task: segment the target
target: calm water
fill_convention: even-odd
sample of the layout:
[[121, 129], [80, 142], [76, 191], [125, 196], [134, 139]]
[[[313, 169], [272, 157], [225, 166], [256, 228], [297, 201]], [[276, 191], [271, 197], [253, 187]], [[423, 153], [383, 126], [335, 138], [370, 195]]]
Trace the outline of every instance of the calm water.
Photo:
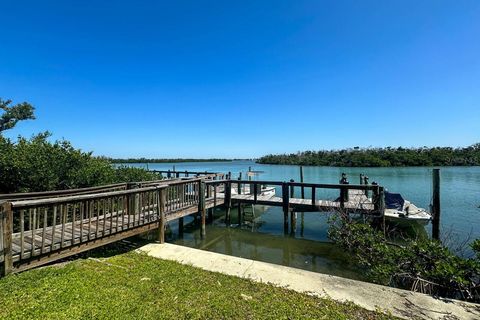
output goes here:
[[[257, 219], [254, 227], [234, 228], [225, 228], [222, 211], [217, 209], [215, 222], [207, 227], [207, 236], [205, 240], [200, 239], [198, 228], [191, 223], [185, 230], [183, 237], [179, 237], [176, 223], [172, 222], [170, 226], [171, 232], [169, 236], [170, 241], [187, 246], [311, 270], [353, 278], [361, 278], [347, 256], [333, 244], [327, 242], [327, 215], [319, 213], [298, 213], [297, 231], [294, 236], [283, 236], [283, 215], [281, 208], [273, 207], [268, 208], [255, 206]], [[441, 171], [441, 189], [442, 233], [446, 244], [454, 249], [464, 241], [480, 238], [480, 167], [443, 167]], [[337, 183], [342, 172], [346, 172], [351, 183], [358, 183], [360, 172], [370, 176], [370, 182], [376, 181], [390, 191], [399, 193], [418, 206], [428, 208], [431, 200], [432, 186], [431, 168], [422, 167], [396, 168], [349, 168], [327, 167], [304, 167], [304, 181], [315, 183]], [[262, 165], [249, 161], [228, 162], [149, 164], [150, 169], [165, 170], [172, 169], [174, 164], [177, 170], [232, 172], [232, 177], [237, 177], [240, 171], [244, 176], [249, 167], [263, 172], [257, 179], [262, 180], [299, 181], [299, 167], [287, 165]], [[334, 190], [327, 190], [317, 194], [317, 198], [333, 199], [338, 196]], [[431, 226], [427, 225], [425, 231], [430, 232]], [[236, 218], [236, 212], [232, 212], [232, 218]], [[134, 164], [134, 166], [146, 166], [143, 164]], [[310, 193], [306, 189], [306, 197]]]

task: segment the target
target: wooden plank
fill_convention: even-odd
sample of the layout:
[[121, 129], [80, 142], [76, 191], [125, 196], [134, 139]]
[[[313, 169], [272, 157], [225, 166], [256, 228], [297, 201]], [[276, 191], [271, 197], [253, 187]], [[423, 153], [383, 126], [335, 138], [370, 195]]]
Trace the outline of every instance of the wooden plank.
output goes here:
[[33, 223], [32, 221], [31, 238], [32, 239], [31, 246], [31, 254], [33, 257], [33, 255], [35, 248], [35, 243], [34, 243], [36, 228], [36, 208], [33, 208], [32, 215]]

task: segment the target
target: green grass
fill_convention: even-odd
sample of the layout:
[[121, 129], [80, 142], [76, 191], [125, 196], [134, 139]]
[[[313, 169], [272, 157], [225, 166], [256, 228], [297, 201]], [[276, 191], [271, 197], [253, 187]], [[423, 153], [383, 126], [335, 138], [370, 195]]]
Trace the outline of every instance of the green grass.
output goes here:
[[130, 252], [106, 258], [81, 259], [64, 264], [42, 268], [8, 276], [0, 280], [0, 318], [5, 319], [221, 319], [229, 318], [248, 319], [260, 318], [282, 319], [391, 319], [392, 317], [376, 312], [367, 311], [349, 303], [338, 303], [330, 299], [322, 299], [265, 284], [207, 271], [169, 261], [160, 260], [138, 253]]

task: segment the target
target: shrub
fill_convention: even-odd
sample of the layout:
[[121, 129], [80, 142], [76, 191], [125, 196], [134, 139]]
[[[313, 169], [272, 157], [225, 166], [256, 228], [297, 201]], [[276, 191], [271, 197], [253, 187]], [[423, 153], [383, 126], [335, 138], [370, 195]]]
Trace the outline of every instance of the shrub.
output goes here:
[[48, 139], [50, 134], [45, 132], [28, 139], [21, 137], [15, 142], [0, 136], [0, 193], [41, 191], [76, 188], [87, 187], [113, 183], [159, 179], [159, 175], [137, 168], [113, 167], [107, 159], [93, 156], [91, 152], [85, 152], [72, 146], [70, 142], [63, 140], [51, 142]]
[[480, 302], [480, 238], [473, 242], [472, 248], [477, 255], [472, 258], [463, 258], [455, 255], [438, 241], [429, 239], [420, 240], [408, 239], [400, 246], [387, 241], [382, 232], [377, 231], [368, 224], [354, 222], [345, 217], [332, 220], [329, 231], [329, 237], [338, 244], [352, 253], [359, 265], [364, 268], [371, 281], [381, 284], [451, 298]]

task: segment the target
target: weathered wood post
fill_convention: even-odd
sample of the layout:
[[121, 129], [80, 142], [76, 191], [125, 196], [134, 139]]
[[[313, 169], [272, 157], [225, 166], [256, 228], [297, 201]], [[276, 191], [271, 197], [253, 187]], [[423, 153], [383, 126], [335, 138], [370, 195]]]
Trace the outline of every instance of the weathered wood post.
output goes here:
[[204, 238], [206, 234], [206, 212], [205, 191], [205, 182], [203, 179], [199, 181], [199, 198], [198, 211], [200, 212], [201, 216], [201, 237]]
[[297, 213], [296, 211], [290, 211], [290, 233], [293, 235], [295, 235], [296, 231]]
[[[136, 210], [138, 201], [137, 196], [138, 195], [130, 193], [126, 195], [126, 203], [127, 201], [126, 208], [126, 214], [130, 216], [131, 215], [133, 215], [133, 224], [135, 224], [135, 217], [137, 212]], [[128, 182], [125, 189], [130, 190], [135, 189], [139, 186], [136, 183], [132, 182]], [[130, 225], [127, 226], [130, 227]]]
[[385, 237], [386, 235], [386, 230], [385, 211], [385, 194], [384, 187], [379, 187], [379, 210], [382, 217], [382, 226], [384, 234]]
[[157, 214], [159, 218], [158, 236], [158, 240], [161, 244], [165, 242], [165, 223], [166, 223], [165, 219], [166, 195], [166, 191], [167, 191], [165, 187], [158, 187], [156, 188], [157, 194]]
[[288, 233], [288, 222], [289, 202], [289, 185], [285, 182], [283, 182], [282, 185], [282, 205], [284, 216], [284, 232], [285, 234]]
[[437, 168], [432, 171], [432, 210], [432, 238], [436, 240], [440, 240], [440, 215], [441, 211], [440, 204], [440, 169]]
[[[239, 182], [238, 182], [238, 194], [242, 194], [241, 186], [241, 182]], [[239, 181], [241, 181], [242, 177], [242, 173], [240, 171], [238, 178]]]
[[231, 198], [231, 184], [230, 180], [227, 180], [225, 183], [225, 207], [226, 205], [225, 222], [228, 227], [230, 224], [230, 214], [232, 201]]
[[[347, 202], [348, 202], [348, 189], [343, 187], [340, 187], [340, 206], [342, 210], [344, 207], [344, 203]], [[342, 173], [342, 176], [339, 182], [339, 184], [343, 185], [344, 184], [349, 184], [347, 177], [345, 173]]]
[[[290, 212], [290, 233], [293, 234], [295, 233], [296, 225], [296, 219], [297, 215], [295, 211], [289, 210]], [[290, 193], [289, 198], [294, 198], [294, 192], [295, 194], [294, 185], [290, 185]], [[295, 182], [293, 178], [292, 180], [291, 178], [290, 183], [294, 183]]]
[[377, 183], [376, 182], [372, 182], [372, 186], [376, 186], [375, 187], [373, 190], [372, 197], [372, 201], [374, 205], [374, 211], [377, 213], [381, 212], [380, 211], [379, 193], [379, 187]]
[[242, 206], [240, 201], [238, 201], [237, 209], [238, 211], [238, 223], [241, 228], [243, 222], [242, 211]]
[[[290, 193], [289, 197], [292, 198], [294, 198], [294, 186], [292, 185], [290, 185]], [[290, 179], [290, 183], [294, 183], [295, 182], [294, 179]]]
[[[211, 198], [212, 196], [212, 188], [215, 188], [215, 186], [214, 184], [210, 185], [211, 184], [207, 185], [206, 184], [207, 192], [207, 198]], [[215, 204], [214, 207], [208, 209], [207, 212], [208, 217], [208, 221], [211, 222], [213, 221], [213, 211], [215, 207]]]
[[[304, 183], [304, 177], [303, 166], [300, 166], [300, 182], [303, 183]], [[304, 199], [305, 199], [304, 187], [302, 184], [301, 189], [301, 198]]]
[[4, 276], [11, 273], [13, 269], [12, 248], [13, 221], [13, 215], [12, 206], [10, 202], [5, 202], [0, 205], [0, 227], [1, 237], [3, 241], [0, 244], [2, 250], [0, 250], [3, 254], [3, 265], [0, 271], [0, 275]]
[[[364, 185], [368, 185], [368, 180], [369, 180], [368, 176], [364, 175], [363, 179], [363, 183]], [[365, 189], [365, 195], [368, 199], [369, 195], [369, 190], [367, 189]]]

